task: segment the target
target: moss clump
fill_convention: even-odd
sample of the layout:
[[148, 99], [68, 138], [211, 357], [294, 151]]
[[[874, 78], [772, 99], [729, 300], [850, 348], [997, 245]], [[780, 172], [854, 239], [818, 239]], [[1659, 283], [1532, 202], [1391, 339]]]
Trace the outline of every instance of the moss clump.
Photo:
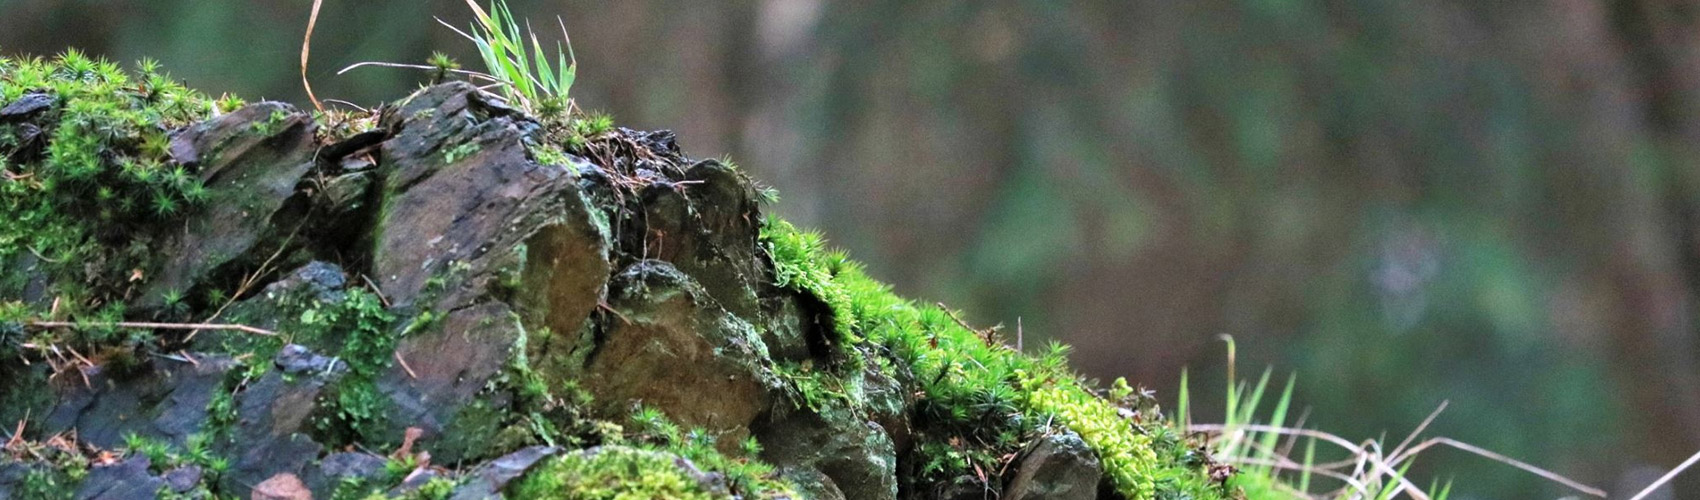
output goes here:
[[[214, 112], [212, 102], [160, 73], [155, 63], [144, 61], [134, 79], [109, 62], [92, 59], [72, 49], [53, 60], [0, 58], [0, 106], [18, 105], [23, 109], [33, 108], [21, 122], [0, 124], [0, 266], [16, 266], [22, 262], [54, 279], [50, 296], [63, 297], [59, 310], [62, 316], [75, 317], [97, 312], [104, 319], [123, 315], [111, 299], [129, 290], [136, 280], [151, 276], [153, 256], [148, 250], [147, 239], [190, 207], [207, 202], [210, 194], [193, 169], [168, 161], [169, 131], [207, 118]], [[0, 283], [0, 295], [19, 297], [19, 283]], [[8, 275], [18, 278], [31, 274], [24, 269]], [[98, 336], [113, 333], [89, 330]]]
[[[872, 351], [886, 353], [870, 362], [907, 367], [914, 379], [910, 388], [919, 396], [912, 414], [919, 441], [908, 480], [916, 484], [941, 484], [982, 471], [1001, 471], [1001, 458], [1019, 451], [1030, 438], [1064, 427], [1078, 434], [1100, 455], [1108, 479], [1118, 493], [1130, 499], [1175, 498], [1221, 498], [1231, 493], [1207, 477], [1205, 464], [1184, 459], [1189, 444], [1177, 437], [1153, 407], [1142, 410], [1121, 381], [1116, 404], [1100, 395], [1095, 386], [1067, 368], [1066, 348], [1056, 343], [1040, 356], [1027, 356], [995, 341], [993, 331], [976, 331], [961, 324], [948, 310], [919, 305], [894, 295], [888, 286], [869, 278], [859, 265], [838, 252], [828, 251], [819, 234], [800, 231], [785, 221], [768, 219], [760, 237], [773, 261], [776, 283], [813, 294], [831, 309], [834, 333], [843, 352], [873, 346]], [[803, 391], [805, 399], [836, 391]]]
[[[377, 380], [392, 363], [394, 348], [399, 338], [390, 332], [395, 319], [376, 295], [363, 289], [347, 290], [341, 302], [302, 311], [299, 321], [305, 328], [302, 342], [308, 344], [328, 343], [329, 339], [337, 339], [341, 346], [338, 356], [349, 370], [324, 397], [326, 402], [315, 420], [325, 442], [332, 444], [374, 443], [384, 427], [384, 417], [390, 401], [376, 386]], [[317, 340], [310, 343], [304, 339]]]
[[674, 457], [662, 453], [623, 447], [602, 447], [550, 460], [510, 487], [512, 498], [565, 498], [587, 500], [667, 499], [690, 500], [712, 500], [726, 497], [707, 490], [702, 483], [677, 464]]

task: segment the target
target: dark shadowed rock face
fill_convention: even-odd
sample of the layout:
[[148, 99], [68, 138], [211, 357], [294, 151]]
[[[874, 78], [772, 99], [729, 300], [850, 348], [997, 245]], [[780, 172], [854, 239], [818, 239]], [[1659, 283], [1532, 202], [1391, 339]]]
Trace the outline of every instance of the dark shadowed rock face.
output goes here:
[[819, 490], [838, 491], [848, 499], [895, 499], [897, 495], [896, 469], [897, 451], [887, 432], [877, 424], [860, 418], [847, 410], [830, 408], [818, 411], [804, 408], [781, 409], [758, 427], [758, 437], [764, 446], [763, 458], [775, 463], [794, 464], [820, 471], [827, 479]]

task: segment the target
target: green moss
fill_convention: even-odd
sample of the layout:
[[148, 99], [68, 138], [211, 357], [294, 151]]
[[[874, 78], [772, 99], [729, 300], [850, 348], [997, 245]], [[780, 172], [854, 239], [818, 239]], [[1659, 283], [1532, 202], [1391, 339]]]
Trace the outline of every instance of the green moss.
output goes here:
[[74, 498], [76, 480], [71, 478], [64, 470], [38, 468], [28, 472], [21, 483], [13, 493], [18, 500], [68, 500]]
[[376, 388], [376, 382], [393, 361], [394, 348], [398, 338], [391, 330], [394, 319], [376, 295], [363, 289], [353, 289], [345, 292], [345, 298], [339, 303], [324, 304], [302, 311], [298, 322], [304, 327], [298, 335], [304, 345], [329, 344], [328, 339], [336, 339], [340, 346], [337, 356], [349, 369], [322, 397], [324, 402], [314, 420], [321, 439], [332, 445], [380, 442], [377, 438], [382, 429], [390, 400]]
[[726, 497], [704, 490], [702, 485], [674, 462], [673, 458], [665, 454], [622, 447], [597, 448], [593, 453], [575, 453], [550, 460], [510, 487], [511, 498], [568, 498], [582, 500], [670, 499], [685, 500], [712, 500]]
[[447, 150], [443, 154], [443, 159], [445, 163], [452, 164], [476, 154], [482, 148], [476, 143], [463, 143]]
[[[1031, 437], [1057, 430], [1050, 426], [1059, 425], [1080, 435], [1100, 455], [1108, 477], [1120, 494], [1133, 499], [1167, 498], [1189, 493], [1194, 498], [1220, 498], [1225, 492], [1212, 486], [1202, 466], [1182, 460], [1188, 445], [1160, 420], [1142, 421], [1122, 416], [1122, 408], [1098, 395], [1095, 387], [1067, 368], [1066, 348], [1055, 344], [1039, 356], [1021, 354], [991, 338], [994, 332], [972, 330], [960, 324], [950, 311], [907, 301], [893, 294], [888, 286], [872, 279], [841, 253], [828, 251], [820, 235], [800, 231], [784, 221], [769, 218], [760, 237], [773, 262], [777, 284], [817, 296], [832, 312], [831, 328], [840, 353], [868, 344], [891, 356], [872, 360], [876, 363], [906, 366], [914, 376], [911, 389], [919, 395], [912, 413], [918, 439], [916, 476], [905, 479], [919, 483], [945, 482], [981, 471], [1003, 470], [997, 462], [1007, 454], [1018, 452]], [[787, 379], [809, 405], [855, 400], [844, 396], [846, 381], [792, 368]]]
[[5, 175], [0, 181], [0, 265], [29, 258], [55, 282], [51, 294], [61, 298], [60, 317], [79, 317], [92, 314], [96, 304], [112, 303], [134, 284], [129, 281], [134, 275], [151, 276], [154, 256], [146, 243], [151, 228], [169, 226], [189, 207], [206, 202], [206, 190], [193, 170], [168, 162], [169, 131], [210, 117], [213, 108], [207, 97], [189, 90], [158, 71], [157, 65], [144, 60], [135, 76], [127, 75], [113, 63], [90, 58], [73, 49], [54, 59], [0, 59], [0, 107], [35, 93], [47, 96], [51, 105], [31, 122], [42, 127], [38, 138], [30, 127], [0, 127], [0, 165]]
[[755, 458], [760, 453], [760, 444], [751, 437], [737, 447], [744, 455], [734, 456], [721, 452], [717, 435], [699, 428], [683, 428], [673, 422], [661, 410], [651, 407], [639, 407], [630, 417], [630, 426], [625, 428], [626, 443], [640, 449], [660, 452], [685, 458], [704, 470], [721, 474], [731, 494], [743, 498], [766, 498], [795, 497], [792, 486], [780, 478], [773, 467]]

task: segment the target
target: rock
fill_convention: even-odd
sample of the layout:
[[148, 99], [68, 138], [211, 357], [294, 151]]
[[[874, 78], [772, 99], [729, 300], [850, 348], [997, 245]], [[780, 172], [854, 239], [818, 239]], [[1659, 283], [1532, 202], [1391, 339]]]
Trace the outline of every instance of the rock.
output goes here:
[[226, 356], [201, 355], [195, 364], [156, 358], [142, 376], [118, 380], [99, 366], [88, 370], [90, 384], [59, 384], [58, 403], [43, 422], [44, 428], [53, 432], [76, 429], [80, 440], [102, 448], [121, 446], [124, 434], [131, 433], [146, 437], [163, 438], [180, 445], [192, 434], [200, 430], [207, 418], [206, 407], [222, 383], [225, 373], [235, 366], [235, 362]]
[[1079, 436], [1069, 432], [1045, 436], [1035, 441], [1025, 453], [1003, 497], [1013, 500], [1091, 500], [1097, 498], [1099, 481], [1104, 473], [1097, 456]]
[[406, 476], [400, 485], [391, 489], [387, 494], [391, 498], [405, 497], [410, 493], [414, 492], [432, 481], [444, 477], [435, 470], [428, 468], [422, 468], [414, 471]]
[[387, 473], [386, 469], [387, 459], [382, 456], [359, 452], [335, 452], [327, 455], [319, 461], [318, 468], [309, 467], [300, 477], [317, 498], [330, 498], [336, 489], [343, 481], [352, 479], [370, 481], [381, 481]]
[[295, 192], [296, 185], [313, 165], [315, 128], [311, 119], [288, 104], [264, 102], [250, 105], [178, 133], [171, 139], [170, 154], [177, 163], [199, 168], [200, 178], [210, 193], [209, 202], [187, 216], [180, 231], [174, 231], [172, 240], [154, 251], [166, 257], [135, 304], [148, 309], [162, 307], [166, 293], [187, 293], [221, 266], [256, 267], [280, 246], [295, 227], [272, 228], [273, 218]]
[[818, 300], [790, 290], [769, 287], [769, 297], [764, 302], [762, 316], [765, 327], [762, 331], [762, 337], [775, 361], [799, 362], [812, 359], [818, 354], [826, 355], [825, 336], [820, 326], [830, 321], [823, 318], [826, 308]]
[[[275, 331], [292, 318], [297, 317], [305, 304], [340, 304], [346, 297], [347, 276], [340, 266], [320, 261], [310, 261], [287, 273], [280, 279], [266, 285], [253, 297], [234, 303], [222, 316], [227, 321]], [[193, 342], [194, 349], [209, 351], [246, 352], [253, 350], [269, 349], [270, 341], [245, 332], [217, 330], [205, 330], [197, 334]], [[291, 338], [311, 351], [334, 352], [343, 346], [328, 339], [313, 339]]]
[[288, 473], [280, 473], [254, 486], [250, 498], [254, 500], [312, 500], [312, 494], [296, 475]]
[[220, 488], [226, 492], [246, 492], [251, 486], [281, 474], [289, 474], [297, 479], [318, 456], [324, 448], [306, 434], [307, 419], [317, 407], [318, 394], [329, 381], [325, 376], [295, 377], [293, 381], [286, 381], [283, 373], [272, 371], [250, 384], [237, 398], [237, 420], [233, 425], [230, 446], [218, 451], [231, 460], [230, 469], [220, 476]]
[[722, 446], [732, 446], [747, 433], [747, 426], [769, 405], [772, 393], [779, 384], [769, 367], [765, 346], [749, 324], [720, 308], [693, 280], [669, 264], [657, 261], [640, 261], [618, 274], [610, 285], [610, 305], [617, 314], [605, 322], [603, 331], [579, 378], [581, 386], [591, 393], [603, 414], [624, 415], [634, 400], [660, 409], [678, 424], [722, 433]]
[[811, 500], [848, 500], [844, 494], [829, 477], [815, 469], [804, 467], [789, 467], [780, 471], [780, 476], [794, 485], [803, 498]]
[[427, 446], [439, 461], [450, 462], [481, 451], [491, 443], [464, 443], [458, 446], [436, 439], [513, 356], [525, 324], [540, 334], [534, 347], [547, 351], [556, 345], [543, 332], [575, 336], [599, 301], [609, 270], [604, 232], [592, 218], [586, 201], [568, 168], [532, 162], [522, 142], [537, 125], [461, 82], [424, 89], [384, 116], [381, 124], [393, 134], [380, 145], [380, 210], [371, 230], [373, 279], [402, 318], [397, 322], [404, 330], [422, 313], [434, 316], [421, 331], [397, 331], [403, 338], [395, 350], [407, 366], [397, 363], [378, 382], [379, 390], [390, 398], [395, 408], [384, 433], [397, 437], [410, 425], [424, 429]]
[[29, 473], [30, 467], [22, 463], [14, 462], [8, 457], [0, 457], [0, 498], [13, 498], [13, 491], [25, 478]]
[[347, 277], [340, 266], [321, 261], [312, 261], [289, 273], [285, 279], [267, 286], [270, 290], [305, 287], [319, 302], [332, 303], [343, 300], [342, 290], [347, 286]]
[[200, 482], [203, 476], [203, 470], [198, 466], [191, 465], [172, 469], [166, 472], [162, 477], [165, 484], [171, 491], [178, 493], [185, 493], [195, 488]]
[[972, 475], [957, 477], [950, 481], [945, 483], [930, 485], [930, 494], [916, 497], [932, 500], [984, 500], [988, 498], [994, 498], [995, 492], [991, 491], [984, 483]]
[[771, 463], [814, 468], [828, 477], [845, 498], [860, 500], [895, 499], [897, 494], [896, 455], [895, 445], [881, 426], [858, 417], [855, 413], [843, 408], [827, 407], [820, 411], [783, 405], [755, 428], [757, 439], [764, 445], [761, 458]]
[[116, 464], [92, 468], [77, 490], [75, 496], [76, 500], [151, 500], [155, 498], [158, 491], [165, 485], [165, 481], [152, 475], [149, 471], [150, 463], [148, 457], [135, 457]]
[[748, 320], [758, 319], [760, 314], [756, 291], [765, 277], [761, 262], [756, 255], [758, 230], [761, 219], [752, 185], [728, 166], [711, 159], [689, 166], [677, 182], [657, 182], [642, 189], [643, 217], [627, 219], [626, 233], [641, 236], [641, 257], [669, 262], [698, 281], [706, 292], [730, 312]]
[[543, 446], [532, 446], [506, 455], [478, 467], [464, 478], [462, 484], [455, 489], [449, 500], [481, 500], [501, 497], [500, 491], [511, 481], [523, 475], [541, 460], [560, 452], [560, 448]]
[[390, 398], [393, 405], [385, 420], [385, 435], [394, 437], [397, 442], [409, 426], [423, 429], [423, 444], [439, 461], [452, 463], [469, 454], [476, 454], [491, 442], [464, 443], [462, 448], [443, 447], [440, 437], [464, 408], [476, 403], [475, 397], [485, 386], [511, 359], [520, 330], [511, 309], [499, 302], [486, 302], [449, 313], [437, 328], [411, 334], [398, 345], [395, 352], [406, 364], [397, 363], [377, 381], [378, 390]]
[[373, 229], [372, 278], [396, 308], [431, 308], [443, 313], [471, 305], [489, 294], [500, 267], [509, 263], [507, 258], [483, 258], [491, 251], [505, 253], [524, 242], [546, 226], [565, 224], [584, 231], [594, 227], [570, 172], [561, 167], [540, 165], [528, 159], [522, 140], [537, 125], [499, 107], [469, 84], [461, 82], [431, 87], [412, 95], [405, 104], [382, 120], [394, 135], [381, 144], [382, 208]]
[[323, 476], [335, 480], [340, 480], [346, 478], [375, 478], [384, 473], [387, 459], [381, 456], [366, 453], [346, 452], [328, 454], [320, 463], [320, 472]]
[[31, 92], [23, 95], [17, 99], [0, 108], [0, 123], [8, 123], [27, 120], [37, 114], [47, 110], [51, 107], [54, 101], [54, 95], [36, 92]]
[[329, 372], [338, 364], [333, 359], [315, 354], [306, 347], [296, 344], [288, 344], [282, 348], [274, 358], [274, 365], [284, 373], [293, 375], [323, 373]]

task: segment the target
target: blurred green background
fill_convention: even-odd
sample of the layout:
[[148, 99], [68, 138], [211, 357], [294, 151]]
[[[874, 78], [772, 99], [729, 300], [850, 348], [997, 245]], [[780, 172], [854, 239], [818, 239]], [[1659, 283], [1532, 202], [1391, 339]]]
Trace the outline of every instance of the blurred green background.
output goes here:
[[[563, 15], [581, 64], [577, 101], [634, 128], [674, 128], [688, 153], [701, 157], [729, 155], [785, 195], [775, 212], [821, 230], [908, 296], [962, 306], [975, 323], [1022, 325], [1028, 347], [1050, 337], [1077, 345], [1076, 364], [1095, 377], [1128, 376], [1172, 403], [1181, 370], [1189, 366], [1206, 421], [1220, 405], [1225, 332], [1240, 340], [1240, 374], [1296, 372], [1307, 424], [1355, 439], [1402, 435], [1445, 399], [1452, 403], [1431, 430], [1533, 462], [1620, 494], [1634, 491], [1700, 447], [1700, 67], [1700, 6], [1688, 1], [1407, 2], [1386, 0], [986, 1], [658, 0], [610, 2], [511, 0], [514, 10], [546, 27]], [[122, 61], [156, 57], [177, 77], [205, 91], [305, 103], [296, 67], [310, 0], [0, 0], [0, 52], [50, 55], [72, 46]], [[461, 0], [325, 0], [310, 75], [319, 96], [369, 104], [402, 96], [425, 77], [402, 69], [335, 70], [358, 61], [421, 62], [435, 49], [474, 63], [469, 45], [431, 17], [467, 24]], [[1553, 498], [1567, 493], [1520, 471], [1458, 452], [1438, 451], [1419, 461], [1419, 477], [1457, 478], [1459, 498]], [[1700, 480], [1688, 479], [1662, 498], [1700, 496]]]

